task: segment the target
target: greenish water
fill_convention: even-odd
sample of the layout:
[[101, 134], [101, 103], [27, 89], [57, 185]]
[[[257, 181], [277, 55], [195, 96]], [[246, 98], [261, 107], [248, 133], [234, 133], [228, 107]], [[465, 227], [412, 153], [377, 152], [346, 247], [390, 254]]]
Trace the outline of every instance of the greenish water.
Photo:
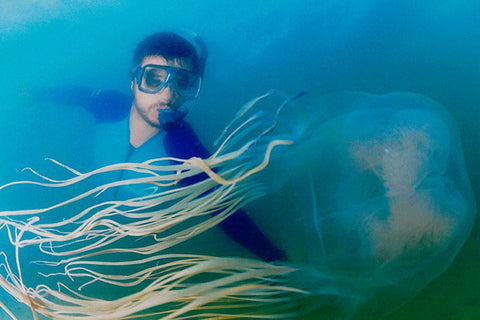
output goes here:
[[478, 271], [480, 254], [478, 249], [480, 244], [479, 232], [477, 223], [470, 237], [450, 267], [446, 272], [436, 279], [424, 289], [408, 303], [391, 314], [385, 317], [385, 319], [449, 319], [462, 320], [477, 319], [480, 315], [480, 299], [478, 293], [480, 289], [480, 276]]

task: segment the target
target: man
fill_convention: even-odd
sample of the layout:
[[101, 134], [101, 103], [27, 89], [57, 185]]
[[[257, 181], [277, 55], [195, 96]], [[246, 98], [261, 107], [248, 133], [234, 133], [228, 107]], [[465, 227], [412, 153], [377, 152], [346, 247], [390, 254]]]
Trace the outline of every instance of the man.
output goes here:
[[[190, 41], [173, 32], [160, 32], [146, 38], [138, 44], [135, 50], [133, 60], [134, 67], [131, 73], [131, 88], [133, 99], [129, 103], [129, 98], [117, 92], [111, 91], [93, 92], [86, 88], [77, 88], [61, 94], [56, 93], [57, 102], [67, 97], [69, 103], [78, 103], [84, 105], [102, 124], [98, 129], [95, 162], [96, 167], [122, 162], [142, 162], [148, 159], [166, 157], [189, 158], [193, 156], [205, 158], [210, 154], [202, 145], [191, 128], [183, 119], [186, 113], [184, 103], [188, 100], [196, 98], [200, 90], [207, 53], [202, 41], [197, 36]], [[284, 253], [270, 242], [244, 212], [239, 210], [220, 224], [223, 231], [234, 240], [264, 260], [271, 261], [285, 259]], [[180, 184], [195, 182], [205, 177], [197, 176]], [[125, 179], [127, 173], [123, 173], [117, 179]], [[120, 197], [117, 190], [113, 197]], [[141, 193], [145, 190], [129, 190]]]
[[[178, 121], [182, 119], [186, 112], [182, 108], [185, 101], [196, 98], [200, 90], [203, 68], [201, 64], [199, 55], [193, 45], [178, 35], [164, 32], [152, 35], [139, 43], [135, 51], [133, 61], [136, 68], [132, 73], [131, 87], [133, 95], [133, 100], [130, 115], [130, 142], [132, 146], [137, 148], [153, 136], [159, 133], [162, 129], [167, 130], [176, 125]], [[206, 55], [205, 51], [202, 55]]]

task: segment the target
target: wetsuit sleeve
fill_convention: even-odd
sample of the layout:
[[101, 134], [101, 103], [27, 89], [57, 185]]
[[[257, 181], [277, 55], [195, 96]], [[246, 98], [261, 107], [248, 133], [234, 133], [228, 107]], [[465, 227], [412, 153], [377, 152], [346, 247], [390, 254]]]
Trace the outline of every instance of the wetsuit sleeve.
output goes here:
[[239, 210], [226, 219], [220, 224], [221, 229], [231, 238], [238, 243], [265, 261], [270, 262], [275, 261], [286, 260], [286, 256], [284, 252], [273, 244], [260, 230], [258, 227], [243, 210]]
[[[220, 228], [232, 239], [265, 261], [277, 261], [286, 259], [285, 253], [273, 244], [261, 231], [244, 210], [239, 210], [219, 224]], [[189, 158], [194, 156], [203, 158], [207, 158], [209, 154], [208, 150], [203, 146], [191, 128], [187, 123], [182, 121], [166, 133], [164, 144], [166, 150], [169, 155], [180, 158]], [[187, 185], [195, 183], [207, 178], [206, 174], [200, 174], [181, 181], [181, 185]]]
[[36, 92], [35, 99], [38, 101], [69, 106], [76, 106], [83, 107], [92, 114], [97, 122], [101, 123], [118, 121], [127, 117], [131, 106], [131, 98], [121, 92], [113, 90], [95, 90], [94, 88], [83, 86], [62, 86], [58, 87], [44, 88]]

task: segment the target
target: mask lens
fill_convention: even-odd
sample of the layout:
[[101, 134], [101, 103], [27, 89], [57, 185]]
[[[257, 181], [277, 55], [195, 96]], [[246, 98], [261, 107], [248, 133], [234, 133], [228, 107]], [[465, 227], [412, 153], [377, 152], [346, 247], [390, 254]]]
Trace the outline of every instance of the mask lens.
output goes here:
[[181, 96], [186, 99], [191, 99], [195, 98], [198, 94], [200, 87], [201, 79], [199, 75], [195, 73], [186, 70], [178, 69], [176, 74], [175, 81], [176, 89]]
[[152, 92], [150, 93], [156, 92], [160, 90], [165, 86], [167, 80], [168, 72], [163, 68], [148, 66], [144, 69], [143, 76], [141, 82], [141, 86], [142, 91], [147, 92]]

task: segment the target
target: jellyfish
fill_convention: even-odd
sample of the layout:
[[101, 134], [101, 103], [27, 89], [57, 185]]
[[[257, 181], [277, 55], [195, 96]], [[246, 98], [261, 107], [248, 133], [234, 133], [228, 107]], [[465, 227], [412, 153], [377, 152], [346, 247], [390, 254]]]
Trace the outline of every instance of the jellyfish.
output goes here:
[[[393, 93], [384, 95], [344, 92], [305, 102], [303, 93], [289, 97], [275, 89], [245, 104], [215, 142], [217, 150], [207, 159], [196, 158], [184, 159], [169, 158], [153, 159], [140, 163], [118, 163], [88, 172], [81, 172], [53, 159], [48, 160], [69, 176], [60, 179], [29, 168], [24, 171], [34, 178], [11, 182], [0, 187], [0, 191], [36, 195], [53, 192], [60, 198], [43, 207], [22, 203], [17, 207], [0, 209], [0, 231], [7, 244], [1, 255], [0, 287], [12, 298], [29, 309], [34, 319], [149, 319], [304, 318], [308, 317], [349, 318], [383, 305], [382, 312], [412, 296], [447, 268], [466, 239], [474, 219], [475, 206], [455, 125], [442, 106], [427, 97], [410, 93]], [[250, 257], [209, 255], [193, 250], [195, 240], [242, 207], [246, 207], [259, 226], [287, 252], [288, 261], [269, 263]], [[114, 201], [102, 199], [101, 194], [108, 190], [132, 185], [153, 188], [154, 192]], [[96, 183], [116, 170], [136, 173], [128, 179]], [[191, 185], [177, 186], [180, 180], [204, 173], [206, 178]], [[11, 318], [17, 319], [16, 310], [4, 304], [0, 305]]]
[[[255, 205], [263, 209], [256, 216], [252, 205], [247, 209], [257, 221], [287, 253], [291, 260], [301, 263], [304, 269], [309, 271], [309, 293], [320, 297], [324, 294], [323, 285], [327, 279], [334, 284], [340, 305], [349, 317], [351, 313], [367, 315], [389, 312], [413, 296], [448, 267], [467, 238], [475, 220], [476, 206], [464, 161], [459, 132], [455, 123], [443, 106], [424, 95], [404, 92], [379, 95], [355, 92], [341, 92], [324, 96], [315, 101], [320, 110], [302, 134], [302, 141], [286, 151], [284, 155], [289, 161], [290, 175], [283, 187], [275, 194], [270, 194], [256, 201]], [[283, 226], [278, 216], [289, 222]]]

